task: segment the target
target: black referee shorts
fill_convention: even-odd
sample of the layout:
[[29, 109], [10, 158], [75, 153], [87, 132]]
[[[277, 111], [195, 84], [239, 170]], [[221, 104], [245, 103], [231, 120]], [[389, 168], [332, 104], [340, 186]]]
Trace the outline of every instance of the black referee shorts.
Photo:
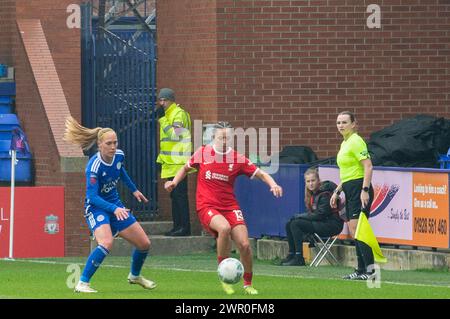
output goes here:
[[345, 195], [346, 209], [346, 215], [348, 219], [358, 219], [361, 211], [363, 211], [366, 215], [369, 219], [370, 208], [374, 197], [374, 193], [372, 185], [370, 185], [369, 190], [369, 202], [367, 207], [362, 207], [360, 196], [362, 191], [363, 185], [363, 178], [360, 179], [352, 180], [346, 182], [342, 184], [342, 189]]

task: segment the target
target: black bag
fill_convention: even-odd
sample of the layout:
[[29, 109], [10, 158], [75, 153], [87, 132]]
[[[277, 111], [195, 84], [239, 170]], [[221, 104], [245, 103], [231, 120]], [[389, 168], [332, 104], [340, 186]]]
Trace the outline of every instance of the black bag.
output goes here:
[[439, 166], [437, 161], [439, 154], [445, 154], [450, 146], [450, 120], [443, 118], [439, 118], [428, 115], [418, 115], [412, 118], [405, 119], [381, 130], [371, 134], [368, 144], [368, 148], [373, 165], [378, 166], [426, 167], [435, 168]]
[[301, 164], [305, 164], [319, 160], [317, 156], [311, 148], [306, 146], [296, 146], [288, 145], [290, 146], [285, 146], [279, 154], [279, 163]]

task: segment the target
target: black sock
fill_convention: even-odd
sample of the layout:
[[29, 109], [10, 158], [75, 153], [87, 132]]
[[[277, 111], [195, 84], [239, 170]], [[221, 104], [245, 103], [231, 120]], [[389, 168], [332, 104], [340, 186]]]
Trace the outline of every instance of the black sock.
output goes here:
[[372, 268], [370, 272], [373, 272], [374, 257], [373, 254], [371, 247], [366, 244], [366, 243], [359, 241], [360, 251], [361, 251], [365, 266], [364, 270], [365, 272], [369, 272], [367, 268], [370, 266], [372, 266]]
[[365, 264], [360, 245], [361, 242], [355, 239], [355, 243], [357, 259], [358, 266], [357, 267], [357, 271], [360, 273], [364, 273], [366, 269]]

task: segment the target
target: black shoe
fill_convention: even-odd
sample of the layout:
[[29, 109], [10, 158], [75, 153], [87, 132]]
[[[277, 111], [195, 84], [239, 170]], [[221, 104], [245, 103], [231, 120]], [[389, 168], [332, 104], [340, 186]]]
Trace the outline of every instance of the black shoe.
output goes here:
[[283, 263], [282, 262], [282, 266], [305, 266], [305, 263], [304, 258], [297, 255], [295, 255], [290, 261]]
[[191, 234], [190, 230], [184, 229], [185, 228], [180, 228], [176, 230], [170, 235], [172, 236], [179, 237], [186, 236], [190, 236]]
[[294, 258], [295, 254], [291, 253], [289, 253], [286, 258], [282, 259], [280, 263], [281, 264], [288, 262]]

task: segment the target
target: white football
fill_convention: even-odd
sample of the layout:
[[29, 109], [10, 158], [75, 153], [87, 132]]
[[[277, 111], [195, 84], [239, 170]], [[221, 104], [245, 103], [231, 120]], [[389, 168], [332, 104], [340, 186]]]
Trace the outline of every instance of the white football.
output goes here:
[[235, 284], [240, 281], [242, 277], [244, 272], [244, 268], [242, 264], [238, 259], [232, 258], [226, 258], [219, 264], [218, 269], [218, 275], [220, 280], [225, 283], [230, 284]]

